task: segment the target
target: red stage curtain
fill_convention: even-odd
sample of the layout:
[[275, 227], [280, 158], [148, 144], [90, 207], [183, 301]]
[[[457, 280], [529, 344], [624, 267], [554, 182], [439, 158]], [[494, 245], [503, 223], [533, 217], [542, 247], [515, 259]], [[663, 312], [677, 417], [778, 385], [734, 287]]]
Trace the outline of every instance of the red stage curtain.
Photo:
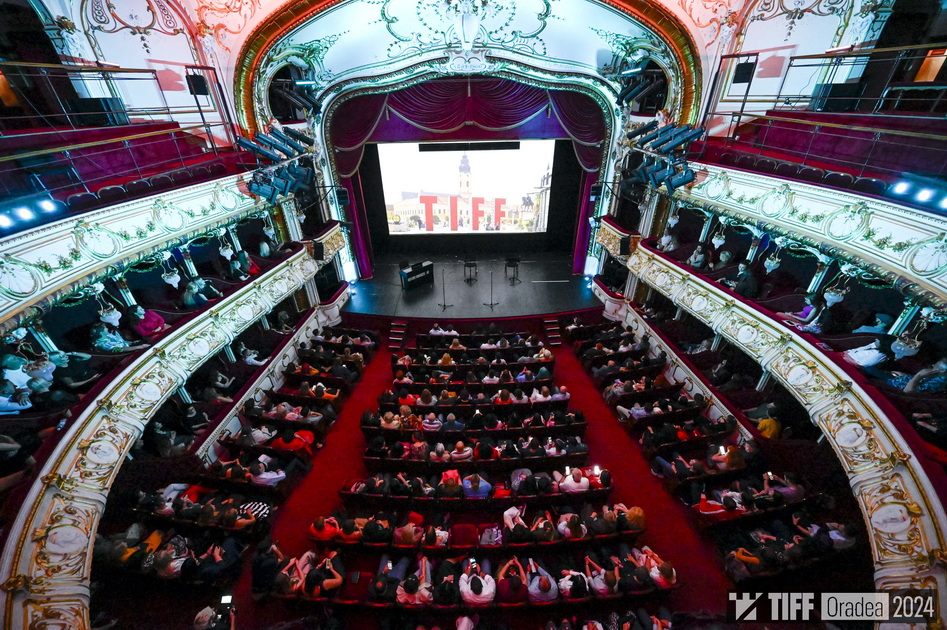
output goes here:
[[[356, 174], [362, 158], [364, 143], [375, 141], [417, 141], [418, 137], [410, 128], [438, 134], [448, 134], [471, 127], [470, 139], [489, 139], [489, 132], [507, 131], [524, 125], [545, 112], [547, 116], [555, 115], [543, 137], [570, 138], [582, 169], [589, 173], [596, 172], [600, 167], [607, 129], [601, 107], [590, 97], [577, 92], [561, 90], [548, 90], [505, 79], [485, 78], [445, 78], [425, 82], [383, 95], [358, 96], [345, 102], [333, 115], [329, 132], [330, 145], [335, 151], [336, 167], [344, 185], [354, 192], [354, 186], [344, 181]], [[368, 233], [363, 208], [355, 208], [350, 214], [353, 221], [354, 242], [360, 275], [365, 278], [371, 275]], [[586, 226], [588, 204], [580, 200], [578, 238], [588, 234]], [[574, 265], [578, 270], [584, 263], [585, 251], [576, 251]], [[585, 194], [595, 177], [584, 177], [581, 187]], [[398, 131], [392, 123], [399, 119], [409, 125]], [[361, 198], [352, 195], [353, 203], [361, 206]]]

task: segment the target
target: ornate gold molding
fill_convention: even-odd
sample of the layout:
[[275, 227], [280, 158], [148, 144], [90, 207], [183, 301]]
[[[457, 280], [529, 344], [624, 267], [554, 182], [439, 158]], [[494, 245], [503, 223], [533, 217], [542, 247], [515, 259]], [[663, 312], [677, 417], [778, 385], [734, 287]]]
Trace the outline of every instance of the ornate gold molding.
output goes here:
[[74, 290], [77, 284], [105, 274], [109, 269], [121, 268], [165, 248], [169, 242], [179, 242], [260, 211], [253, 198], [241, 192], [246, 175], [239, 175], [183, 188], [83, 214], [79, 219], [68, 219], [0, 239], [0, 319], [4, 328], [15, 327], [38, 308], [57, 296]]
[[[306, 251], [299, 251], [278, 266], [215, 304], [213, 310], [172, 330], [153, 347], [141, 355], [81, 413], [45, 465], [40, 478], [33, 484], [13, 524], [0, 560], [2, 575], [14, 576], [2, 584], [5, 592], [3, 628], [37, 628], [84, 627], [88, 619], [88, 573], [95, 533], [111, 485], [131, 445], [140, 436], [151, 416], [196, 367], [235, 339], [237, 335], [314, 276], [319, 266]], [[28, 591], [29, 599], [17, 594]]]
[[674, 198], [752, 225], [765, 225], [768, 232], [785, 235], [800, 243], [816, 248], [831, 247], [831, 256], [849, 260], [879, 277], [904, 286], [904, 292], [940, 307], [947, 307], [947, 217], [899, 205], [894, 202], [860, 196], [856, 193], [828, 189], [802, 182], [794, 182], [791, 187], [783, 180], [758, 173], [730, 171], [715, 165], [692, 163], [697, 174], [697, 183], [689, 189], [679, 189]]
[[[796, 332], [768, 319], [747, 303], [733, 300], [721, 287], [703, 279], [682, 273], [681, 268], [640, 245], [628, 260], [628, 268], [652, 287], [671, 299], [754, 358], [805, 406], [838, 455], [869, 527], [878, 588], [891, 583], [914, 583], [922, 577], [929, 580], [943, 593], [947, 587], [947, 569], [940, 560], [944, 557], [946, 517], [944, 507], [923, 467], [895, 426], [879, 412], [871, 397], [828, 357]], [[702, 304], [695, 308], [695, 296], [702, 296]], [[932, 566], [931, 558], [939, 560]]]

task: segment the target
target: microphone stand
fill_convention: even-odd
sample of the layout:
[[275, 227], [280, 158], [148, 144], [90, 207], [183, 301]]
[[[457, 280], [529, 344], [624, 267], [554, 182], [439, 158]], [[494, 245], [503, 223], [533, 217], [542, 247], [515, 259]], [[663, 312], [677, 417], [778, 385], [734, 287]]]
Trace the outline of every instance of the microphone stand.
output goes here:
[[490, 303], [483, 303], [484, 305], [489, 306], [492, 310], [495, 306], [499, 304], [499, 302], [493, 302], [493, 271], [491, 268], [490, 273]]
[[444, 276], [445, 278], [445, 270], [446, 269], [442, 268], [442, 303], [439, 303], [438, 306], [442, 307], [442, 312], [448, 308], [453, 307], [453, 304], [446, 304], [446, 286]]

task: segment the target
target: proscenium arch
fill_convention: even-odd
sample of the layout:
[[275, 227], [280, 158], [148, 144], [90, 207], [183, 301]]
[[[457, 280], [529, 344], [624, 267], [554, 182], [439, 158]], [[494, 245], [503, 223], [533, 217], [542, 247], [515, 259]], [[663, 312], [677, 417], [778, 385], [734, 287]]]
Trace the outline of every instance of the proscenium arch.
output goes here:
[[[253, 101], [261, 71], [260, 67], [270, 50], [284, 37], [327, 9], [344, 3], [348, 0], [301, 0], [290, 6], [275, 10], [248, 35], [238, 55], [235, 65], [234, 90], [238, 122], [251, 135], [259, 130], [259, 121], [255, 119]], [[699, 50], [688, 30], [672, 12], [660, 4], [639, 0], [597, 0], [602, 4], [624, 13], [652, 32], [666, 44], [676, 63], [682, 79], [679, 87], [681, 108], [679, 118], [681, 122], [694, 122], [698, 112], [702, 78]]]

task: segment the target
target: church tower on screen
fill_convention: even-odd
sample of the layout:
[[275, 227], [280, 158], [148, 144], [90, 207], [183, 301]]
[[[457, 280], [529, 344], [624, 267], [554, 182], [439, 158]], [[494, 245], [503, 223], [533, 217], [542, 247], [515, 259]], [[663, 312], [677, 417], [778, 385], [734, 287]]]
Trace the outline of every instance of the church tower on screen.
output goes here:
[[462, 199], [469, 202], [471, 195], [471, 171], [468, 157], [465, 152], [462, 156], [459, 168], [459, 194]]

